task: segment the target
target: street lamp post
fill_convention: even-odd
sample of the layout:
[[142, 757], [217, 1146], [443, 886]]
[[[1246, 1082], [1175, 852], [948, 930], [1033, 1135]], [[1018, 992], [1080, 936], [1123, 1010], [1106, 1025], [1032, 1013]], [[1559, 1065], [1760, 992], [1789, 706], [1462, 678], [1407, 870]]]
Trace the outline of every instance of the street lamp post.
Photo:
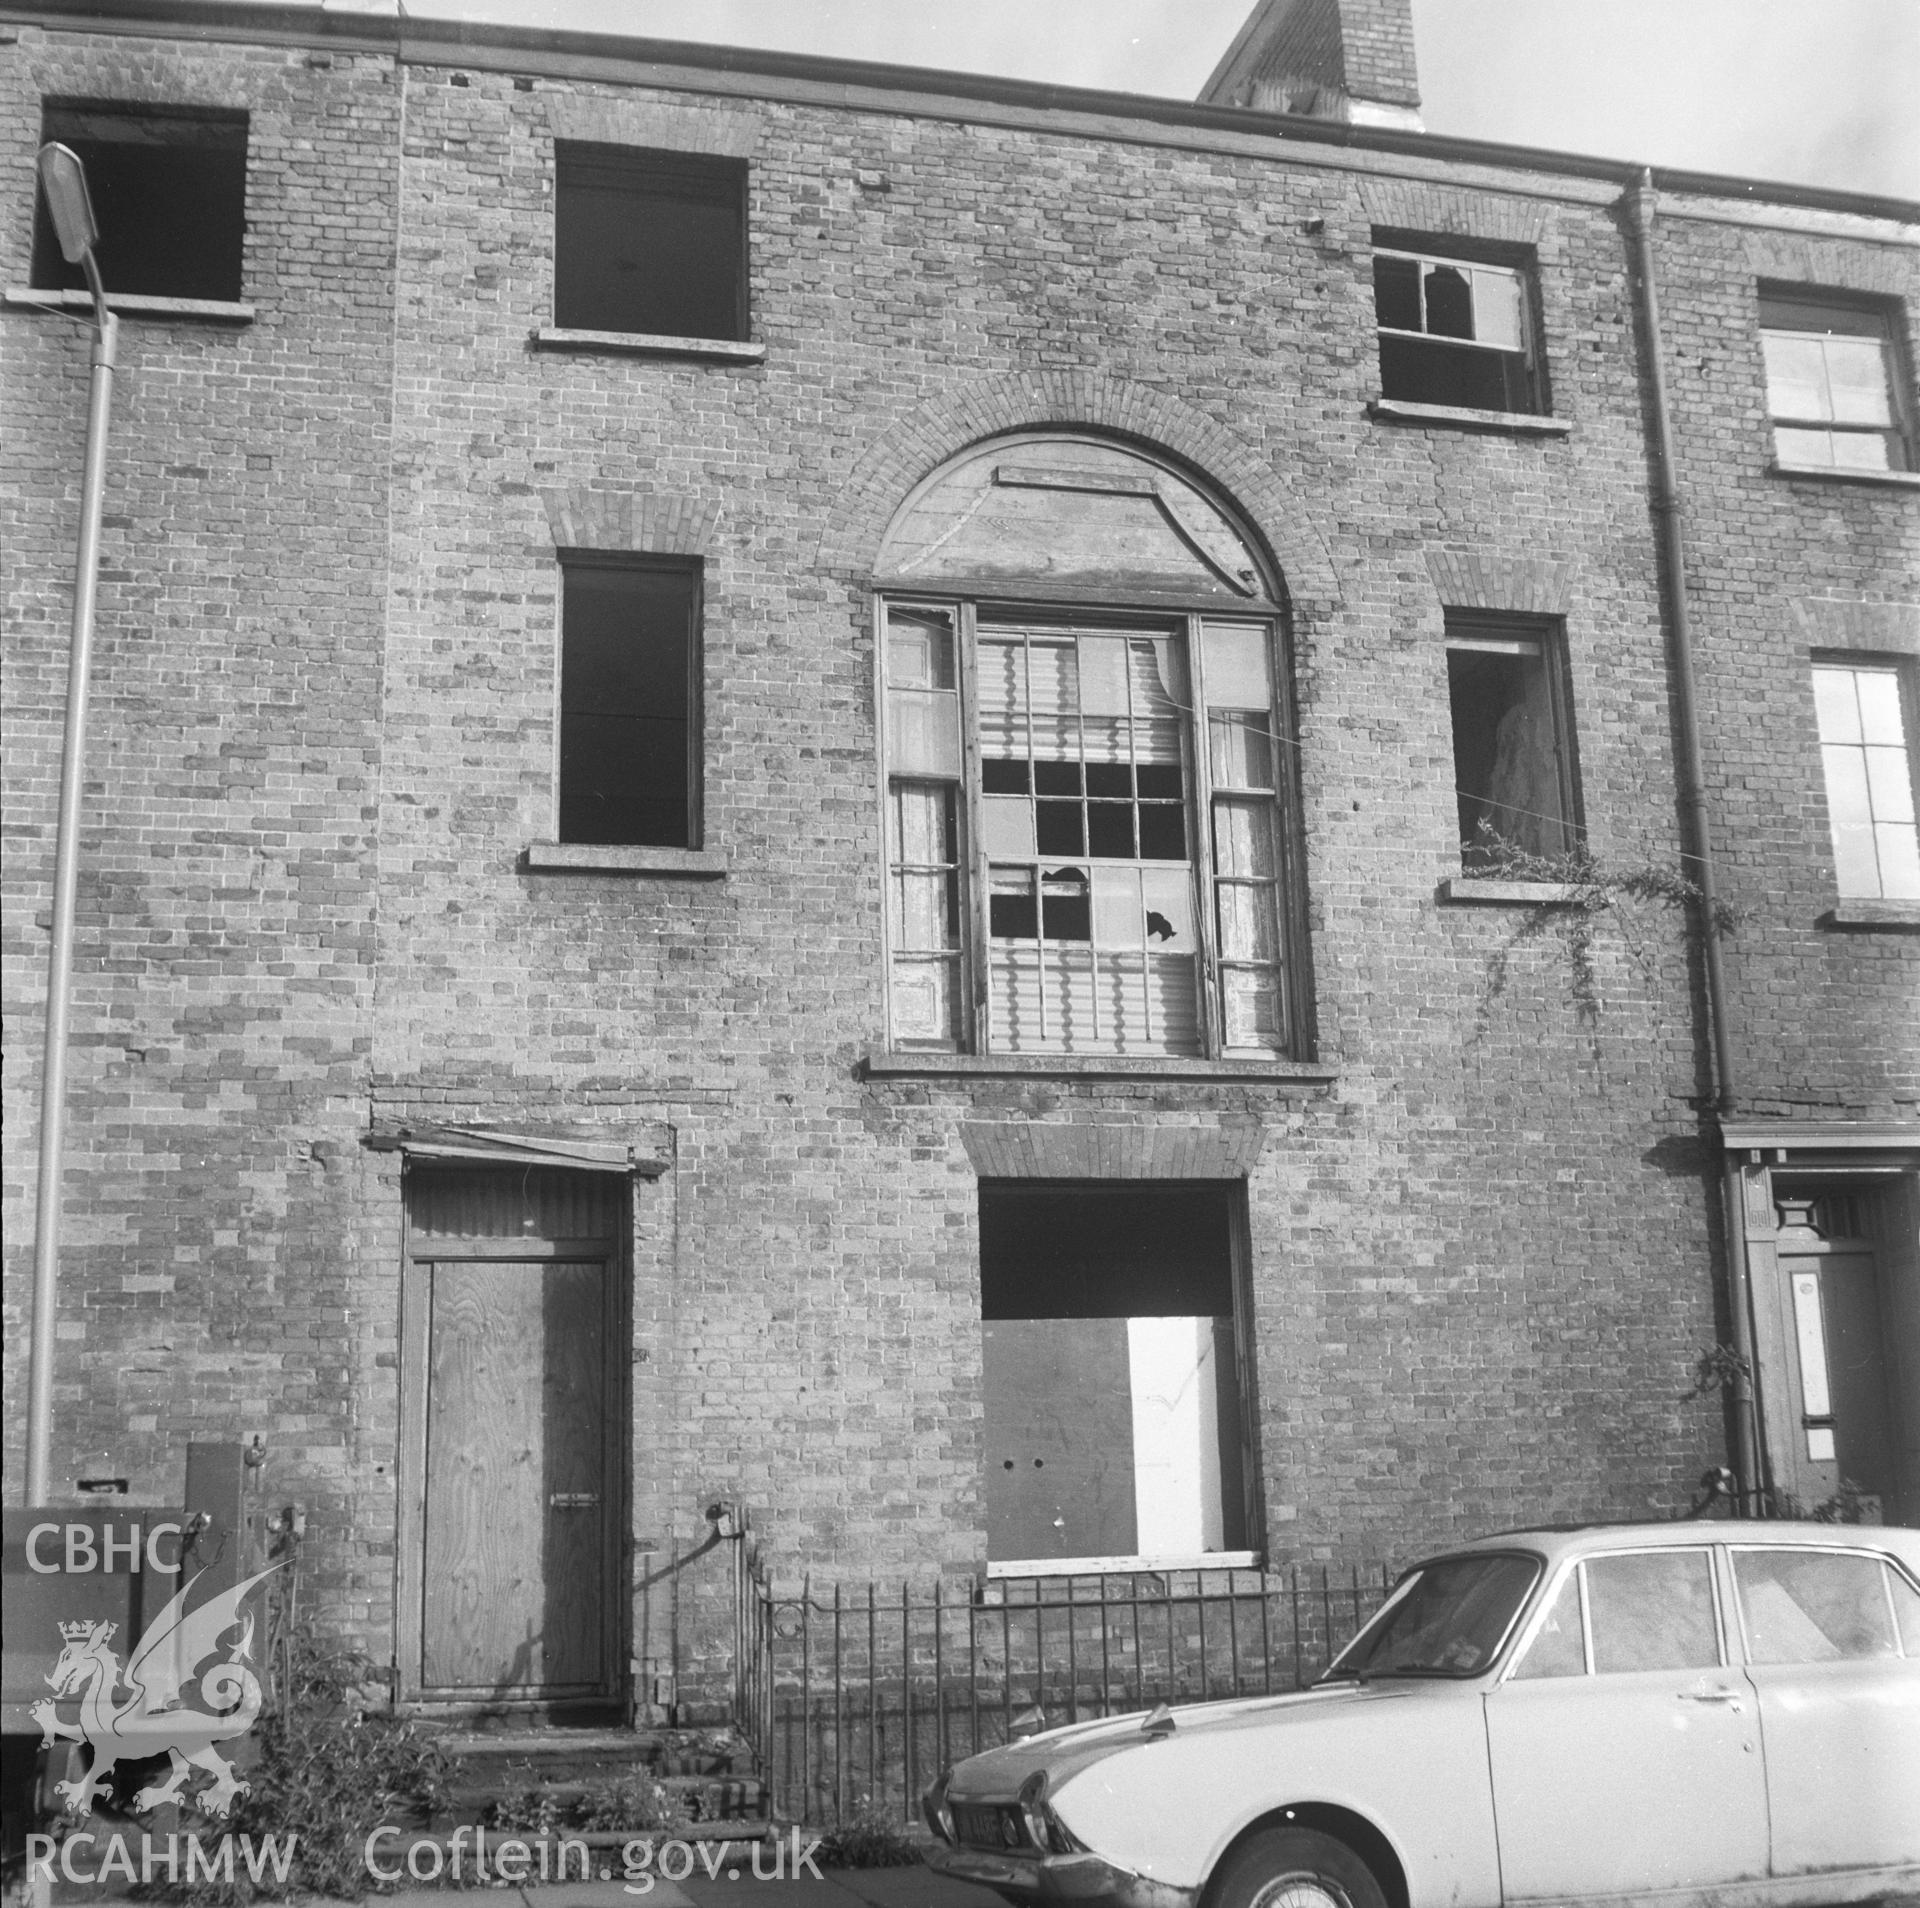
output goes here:
[[118, 321], [108, 309], [94, 250], [99, 237], [81, 159], [63, 144], [43, 145], [36, 161], [40, 183], [64, 258], [83, 267], [94, 304], [94, 339], [71, 632], [45, 1020], [38, 1171], [25, 1504], [44, 1505], [50, 1494], [52, 1390], [60, 1234], [67, 1044], [77, 880], [78, 831], [108, 427], [118, 339]]

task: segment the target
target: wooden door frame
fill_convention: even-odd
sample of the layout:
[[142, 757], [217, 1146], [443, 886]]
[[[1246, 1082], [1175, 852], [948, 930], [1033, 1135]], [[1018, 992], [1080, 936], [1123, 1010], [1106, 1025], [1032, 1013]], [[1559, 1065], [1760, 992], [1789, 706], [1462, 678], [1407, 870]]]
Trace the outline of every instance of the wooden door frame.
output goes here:
[[[1750, 1142], [1762, 1129], [1742, 1127], [1727, 1139], [1738, 1161], [1739, 1196], [1732, 1202], [1746, 1268], [1761, 1432], [1763, 1476], [1776, 1488], [1789, 1491], [1807, 1472], [1797, 1372], [1791, 1292], [1781, 1264], [1781, 1234], [1775, 1217], [1776, 1182], [1783, 1180], [1857, 1194], [1869, 1199], [1870, 1232], [1884, 1309], [1889, 1280], [1916, 1277], [1912, 1246], [1900, 1247], [1889, 1234], [1897, 1213], [1912, 1213], [1920, 1199], [1920, 1182], [1914, 1154], [1889, 1145], [1821, 1141], [1819, 1134], [1797, 1129], [1786, 1144], [1758, 1147]], [[1902, 1410], [1895, 1345], [1888, 1344], [1889, 1382], [1896, 1447], [1900, 1446]], [[1920, 1505], [1920, 1479], [1909, 1479], [1906, 1488]]]
[[[631, 1526], [630, 1432], [631, 1420], [631, 1181], [621, 1179], [626, 1192], [619, 1235], [576, 1239], [415, 1237], [403, 1177], [400, 1293], [394, 1641], [395, 1705], [441, 1712], [499, 1706], [542, 1706], [539, 1695], [485, 1699], [463, 1695], [440, 1695], [423, 1688], [424, 1559], [433, 1269], [438, 1263], [486, 1261], [601, 1262], [607, 1269], [603, 1387], [602, 1463], [610, 1517], [602, 1562], [605, 1681], [599, 1693], [556, 1697], [555, 1704], [602, 1704], [624, 1716], [630, 1705], [628, 1633], [632, 1616], [625, 1588], [630, 1572]], [[502, 1170], [482, 1161], [475, 1170]]]

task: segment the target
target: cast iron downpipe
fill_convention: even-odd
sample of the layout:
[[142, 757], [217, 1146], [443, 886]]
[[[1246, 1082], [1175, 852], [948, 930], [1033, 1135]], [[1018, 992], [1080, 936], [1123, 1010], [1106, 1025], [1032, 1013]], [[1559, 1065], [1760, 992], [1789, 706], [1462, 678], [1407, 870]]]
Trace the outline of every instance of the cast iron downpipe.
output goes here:
[[[1722, 1121], [1735, 1108], [1737, 1097], [1718, 921], [1718, 901], [1701, 749], [1683, 542], [1683, 520], [1664, 363], [1652, 237], [1656, 199], [1651, 168], [1644, 168], [1623, 201], [1633, 257], [1654, 411], [1653, 503], [1659, 540], [1676, 724], [1683, 847], [1699, 897], [1698, 906], [1712, 1065], [1711, 1109]], [[1733, 1380], [1736, 1506], [1745, 1513], [1761, 1483], [1753, 1381], [1753, 1340], [1744, 1247], [1744, 1193], [1737, 1165], [1726, 1157], [1722, 1170], [1724, 1287], [1738, 1367]]]

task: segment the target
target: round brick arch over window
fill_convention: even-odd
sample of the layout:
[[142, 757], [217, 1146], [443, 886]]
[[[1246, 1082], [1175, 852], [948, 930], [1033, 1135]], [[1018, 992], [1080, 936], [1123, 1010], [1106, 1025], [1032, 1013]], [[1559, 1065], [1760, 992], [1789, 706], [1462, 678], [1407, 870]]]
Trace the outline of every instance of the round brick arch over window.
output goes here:
[[1146, 451], [1178, 461], [1232, 506], [1264, 545], [1295, 617], [1315, 622], [1331, 614], [1341, 596], [1328, 550], [1309, 520], [1310, 501], [1231, 430], [1177, 399], [1137, 382], [1089, 372], [1017, 373], [947, 392], [886, 432], [861, 456], [827, 514], [816, 555], [817, 570], [864, 584], [875, 574], [885, 534], [902, 504], [927, 477], [980, 441], [1013, 433], [1093, 432], [1139, 443]]
[[1091, 588], [1191, 595], [1229, 608], [1276, 601], [1277, 583], [1253, 536], [1219, 500], [1167, 461], [1150, 457], [1136, 444], [1058, 429], [991, 438], [944, 465], [896, 511], [876, 564], [882, 586], [937, 587], [942, 581], [972, 584], [984, 578], [1039, 582], [1056, 589]]

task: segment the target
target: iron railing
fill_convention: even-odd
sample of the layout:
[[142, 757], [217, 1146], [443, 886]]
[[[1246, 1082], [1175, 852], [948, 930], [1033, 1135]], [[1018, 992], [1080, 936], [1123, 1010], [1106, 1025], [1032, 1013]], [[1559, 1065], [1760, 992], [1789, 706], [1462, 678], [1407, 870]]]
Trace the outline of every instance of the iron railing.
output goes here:
[[304, 1514], [292, 1506], [274, 1510], [249, 1504], [243, 1570], [246, 1575], [277, 1566], [258, 1591], [258, 1614], [262, 1630], [252, 1645], [261, 1680], [263, 1713], [274, 1713], [286, 1707], [292, 1693], [294, 1636], [299, 1616], [300, 1556], [304, 1535]]
[[756, 1753], [774, 1813], [796, 1821], [845, 1821], [864, 1812], [914, 1818], [920, 1793], [946, 1764], [1044, 1726], [1144, 1710], [1159, 1704], [1277, 1694], [1310, 1684], [1383, 1599], [1395, 1573], [1384, 1566], [1190, 1569], [1077, 1576], [946, 1580], [893, 1586], [777, 1580], [749, 1540], [736, 1549], [736, 1723]]

